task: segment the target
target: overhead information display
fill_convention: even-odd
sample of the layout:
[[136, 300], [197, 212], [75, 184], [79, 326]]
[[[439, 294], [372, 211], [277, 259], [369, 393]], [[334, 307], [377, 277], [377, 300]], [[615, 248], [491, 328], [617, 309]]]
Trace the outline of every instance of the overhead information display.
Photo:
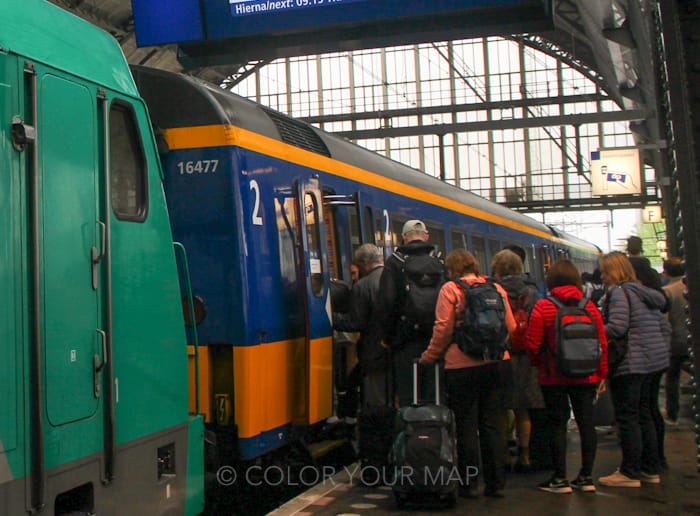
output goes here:
[[[548, 0], [171, 0], [167, 1], [132, 0], [136, 37], [139, 46], [160, 45], [178, 43], [184, 50], [184, 55], [208, 61], [212, 55], [218, 55], [217, 61], [244, 58], [244, 60], [341, 50], [436, 40], [446, 31], [446, 38], [473, 35], [473, 30], [505, 33], [530, 32], [542, 27], [543, 20], [551, 23]], [[520, 25], [516, 31], [509, 28], [515, 24]]]

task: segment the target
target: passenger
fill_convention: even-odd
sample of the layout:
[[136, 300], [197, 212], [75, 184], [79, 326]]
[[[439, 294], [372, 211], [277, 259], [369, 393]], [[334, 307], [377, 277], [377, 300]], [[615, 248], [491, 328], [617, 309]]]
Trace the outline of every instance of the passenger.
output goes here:
[[350, 308], [348, 314], [338, 314], [334, 319], [334, 329], [342, 331], [360, 331], [360, 337], [357, 343], [358, 360], [362, 378], [361, 387], [362, 406], [377, 405], [387, 405], [391, 403], [387, 396], [387, 387], [388, 355], [387, 350], [382, 344], [382, 334], [380, 321], [377, 314], [379, 291], [379, 285], [384, 263], [381, 250], [375, 244], [364, 244], [355, 251], [355, 261], [359, 270], [360, 278], [353, 286], [350, 299]]
[[605, 295], [606, 289], [601, 277], [600, 269], [596, 268], [593, 273], [586, 272], [582, 273], [583, 289], [584, 296], [591, 300], [595, 304], [600, 308], [600, 301], [603, 297]]
[[530, 409], [541, 409], [545, 406], [537, 375], [537, 369], [533, 367], [527, 355], [525, 336], [530, 312], [539, 298], [539, 294], [535, 285], [526, 281], [526, 277], [523, 273], [523, 262], [519, 255], [507, 248], [494, 255], [491, 264], [491, 270], [498, 283], [507, 291], [517, 326], [511, 338], [511, 360], [502, 362], [509, 365], [505, 374], [512, 374], [511, 381], [504, 382], [511, 392], [505, 395], [505, 407], [513, 410], [515, 418], [515, 426], [518, 445], [518, 457], [514, 468], [515, 472], [524, 473], [530, 471], [530, 438], [531, 430]]
[[[333, 338], [333, 370], [335, 401], [334, 413], [326, 422], [333, 425], [343, 419], [346, 423], [354, 424], [359, 402], [359, 370], [357, 362], [357, 353], [356, 344], [359, 336], [357, 332], [336, 331], [334, 327]], [[330, 294], [334, 320], [349, 312], [352, 288], [352, 284], [333, 277], [330, 282]], [[358, 270], [354, 262], [351, 266], [351, 273], [352, 283], [357, 281], [352, 272]]]
[[608, 339], [627, 336], [628, 348], [620, 364], [612, 374], [609, 381], [622, 453], [622, 461], [619, 469], [610, 475], [599, 478], [601, 485], [617, 487], [640, 487], [641, 482], [660, 484], [660, 449], [655, 418], [661, 418], [658, 406], [658, 393], [660, 378], [669, 365], [670, 325], [661, 312], [666, 302], [665, 296], [656, 290], [644, 286], [638, 281], [631, 263], [623, 253], [613, 252], [603, 256], [600, 261], [602, 277], [608, 287], [609, 309], [606, 314], [605, 329]]
[[667, 425], [676, 426], [678, 422], [679, 411], [680, 379], [681, 365], [689, 359], [689, 332], [687, 324], [688, 304], [685, 294], [686, 288], [683, 279], [685, 272], [685, 267], [680, 257], [673, 257], [663, 262], [664, 274], [668, 280], [668, 284], [663, 287], [669, 300], [670, 308], [668, 314], [672, 330], [670, 357], [670, 364], [666, 373], [665, 386], [666, 399], [665, 412], [665, 421]]
[[[413, 362], [427, 346], [431, 336], [435, 313], [435, 305], [439, 291], [445, 279], [444, 263], [436, 256], [435, 247], [429, 243], [429, 234], [426, 226], [421, 220], [409, 220], [404, 225], [402, 231], [403, 245], [398, 247], [393, 255], [387, 259], [380, 283], [381, 316], [385, 342], [392, 349], [395, 387], [399, 406], [409, 405], [413, 401], [412, 378]], [[419, 384], [420, 388], [419, 400], [434, 400], [434, 377], [430, 368], [420, 368]], [[424, 277], [434, 278], [430, 285], [414, 289], [409, 276], [404, 269], [408, 267], [410, 262], [422, 265], [425, 269]], [[421, 314], [409, 313], [409, 309], [420, 310]], [[411, 295], [418, 295], [419, 299], [410, 298]], [[424, 321], [416, 321], [419, 317]]]
[[[477, 478], [462, 478], [459, 495], [475, 499], [478, 495], [478, 476], [485, 483], [484, 496], [500, 498], [505, 485], [505, 473], [503, 465], [503, 421], [505, 414], [502, 404], [502, 384], [498, 361], [486, 361], [469, 356], [462, 352], [454, 341], [454, 329], [461, 324], [466, 300], [464, 290], [453, 281], [449, 281], [441, 288], [436, 309], [436, 320], [429, 346], [421, 355], [421, 364], [430, 364], [444, 357], [445, 361], [445, 375], [448, 404], [455, 413], [459, 472], [467, 472], [477, 468], [478, 474]], [[486, 282], [486, 278], [480, 275], [480, 265], [471, 253], [463, 249], [458, 249], [451, 252], [445, 260], [449, 279], [459, 279], [470, 284]], [[496, 287], [503, 297], [506, 307], [506, 323], [509, 333], [515, 329], [515, 323], [505, 290], [498, 283]], [[479, 469], [480, 454], [483, 468]], [[504, 359], [510, 358], [506, 352]]]
[[354, 261], [351, 265], [351, 280], [353, 284], [360, 278], [360, 271], [358, 266]]
[[[556, 369], [555, 357], [556, 353], [555, 327], [557, 306], [549, 299], [540, 299], [532, 310], [527, 333], [527, 350], [532, 363], [539, 367], [539, 380], [546, 405], [552, 433], [550, 444], [554, 465], [554, 472], [552, 477], [538, 486], [541, 490], [558, 494], [572, 492], [572, 487], [585, 492], [592, 492], [596, 490], [592, 475], [597, 446], [597, 437], [593, 419], [594, 404], [597, 391], [603, 389], [608, 370], [607, 365], [607, 344], [602, 317], [596, 305], [589, 300], [585, 307], [594, 319], [598, 328], [602, 353], [598, 371], [586, 378], [573, 378], [565, 376]], [[547, 272], [546, 285], [551, 295], [566, 305], [578, 303], [583, 297], [581, 276], [575, 265], [569, 260], [561, 259], [554, 262]], [[569, 483], [567, 479], [566, 450], [567, 444], [567, 425], [570, 413], [569, 402], [573, 411], [580, 435], [581, 449], [581, 467], [576, 478]]]
[[653, 269], [649, 260], [643, 256], [642, 241], [640, 237], [632, 235], [627, 240], [627, 248], [628, 258], [633, 267], [638, 280], [645, 286], [661, 291], [662, 284], [659, 273]]

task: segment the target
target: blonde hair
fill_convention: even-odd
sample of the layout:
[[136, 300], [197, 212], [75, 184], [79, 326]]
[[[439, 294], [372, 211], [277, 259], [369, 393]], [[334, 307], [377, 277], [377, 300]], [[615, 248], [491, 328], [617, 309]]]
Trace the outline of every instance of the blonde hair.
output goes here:
[[494, 255], [491, 262], [491, 270], [493, 275], [499, 278], [507, 276], [521, 275], [523, 271], [523, 264], [519, 256], [511, 250], [504, 249]]
[[633, 267], [626, 255], [618, 251], [613, 251], [600, 258], [600, 272], [605, 275], [608, 280], [615, 284], [619, 284], [638, 281]]

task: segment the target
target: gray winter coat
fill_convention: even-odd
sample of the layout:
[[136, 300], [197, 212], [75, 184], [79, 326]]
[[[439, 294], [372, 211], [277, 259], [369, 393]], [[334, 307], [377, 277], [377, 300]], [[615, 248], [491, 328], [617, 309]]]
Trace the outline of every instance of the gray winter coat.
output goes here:
[[[628, 351], [614, 375], [635, 374], [647, 374], [663, 370], [669, 367], [671, 329], [667, 319], [661, 312], [666, 303], [666, 298], [662, 292], [644, 286], [636, 282], [628, 282], [611, 288], [608, 294], [610, 301], [608, 316], [605, 325], [607, 338], [622, 337], [628, 332]], [[623, 289], [628, 293], [627, 297]]]

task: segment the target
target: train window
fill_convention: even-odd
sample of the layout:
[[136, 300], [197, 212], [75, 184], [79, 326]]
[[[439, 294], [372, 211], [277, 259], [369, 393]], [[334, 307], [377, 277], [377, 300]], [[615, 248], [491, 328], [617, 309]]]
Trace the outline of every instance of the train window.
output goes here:
[[133, 110], [124, 103], [116, 102], [111, 106], [109, 126], [111, 190], [111, 204], [116, 217], [121, 220], [140, 222], [145, 220], [147, 213], [147, 177], [146, 162], [139, 132], [137, 127]]
[[289, 197], [282, 199], [277, 199], [275, 204], [277, 213], [277, 222], [280, 270], [284, 285], [295, 285], [297, 281], [297, 259], [298, 255], [297, 246], [297, 222], [295, 206], [295, 199]]
[[323, 212], [323, 217], [326, 241], [327, 261], [328, 272], [331, 277], [337, 278], [341, 276], [340, 271], [340, 260], [336, 238], [336, 213], [334, 208], [328, 205]]
[[[501, 243], [497, 240], [493, 239], [489, 238], [488, 240], [489, 254], [491, 260], [502, 248]], [[482, 264], [482, 273], [485, 273], [485, 271], [490, 271], [490, 262], [487, 264]]]
[[361, 232], [359, 224], [359, 218], [355, 207], [351, 207], [348, 211], [349, 231], [351, 243], [352, 253], [362, 244], [361, 237]]
[[391, 216], [391, 222], [393, 242], [395, 248], [403, 244], [402, 231], [403, 225], [408, 219], [402, 217], [396, 218], [395, 216]]
[[384, 229], [385, 231], [384, 224], [381, 210], [375, 210], [375, 232], [376, 230], [375, 239], [375, 243], [379, 246], [383, 248], [385, 246], [384, 237]]
[[314, 296], [319, 297], [323, 294], [323, 272], [321, 242], [320, 237], [319, 211], [316, 197], [310, 193], [304, 194], [304, 215], [307, 237], [307, 247], [309, 258], [309, 274], [312, 292]]
[[372, 209], [370, 206], [366, 206], [364, 212], [364, 243], [375, 243], [372, 239], [374, 238], [374, 234], [373, 219]]
[[485, 241], [483, 237], [473, 234], [471, 239], [472, 241], [472, 246], [471, 251], [472, 253], [480, 264], [482, 273], [486, 270], [488, 264], [486, 262], [486, 252]]
[[524, 271], [528, 273], [532, 273], [535, 269], [534, 256], [532, 251], [531, 249], [528, 253], [528, 249], [523, 246], [524, 249], [526, 253], [526, 258], [524, 266]]
[[467, 249], [467, 239], [466, 235], [463, 231], [457, 230], [451, 230], [451, 250], [458, 249]]
[[429, 223], [425, 223], [428, 229], [429, 235], [429, 242], [433, 244], [439, 253], [443, 256], [445, 256], [446, 247], [445, 246], [445, 233], [443, 228], [437, 225]]

